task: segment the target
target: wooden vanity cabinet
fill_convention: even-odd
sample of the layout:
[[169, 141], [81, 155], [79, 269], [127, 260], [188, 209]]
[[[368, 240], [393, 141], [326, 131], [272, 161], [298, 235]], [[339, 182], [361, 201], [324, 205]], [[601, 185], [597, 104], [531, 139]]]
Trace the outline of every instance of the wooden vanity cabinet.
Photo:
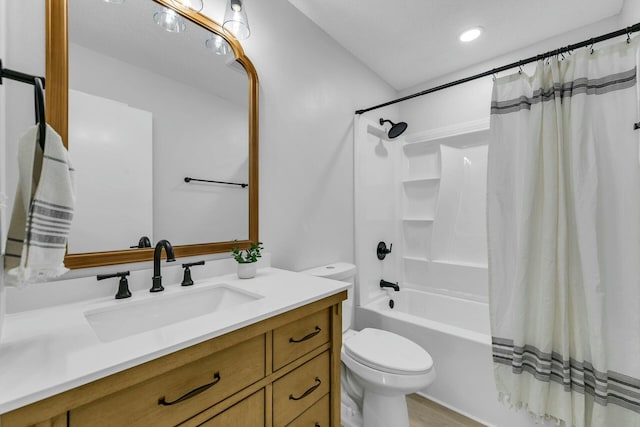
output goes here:
[[264, 412], [265, 414], [265, 396], [264, 389], [241, 401], [235, 405], [210, 419], [199, 425], [205, 427], [253, 427], [263, 425], [265, 421]]
[[340, 426], [340, 389], [341, 301], [346, 298], [346, 291], [337, 294], [218, 337], [18, 409], [0, 416], [1, 427], [27, 426], [52, 427], [117, 426], [182, 426], [235, 427]]

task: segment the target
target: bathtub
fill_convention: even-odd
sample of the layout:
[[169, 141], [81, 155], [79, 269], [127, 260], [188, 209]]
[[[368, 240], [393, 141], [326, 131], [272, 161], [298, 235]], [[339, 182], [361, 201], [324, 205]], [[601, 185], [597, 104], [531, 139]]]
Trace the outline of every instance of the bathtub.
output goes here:
[[[498, 402], [494, 384], [488, 303], [484, 302], [414, 289], [403, 289], [399, 292], [393, 292], [366, 305], [356, 308], [356, 329], [371, 327], [390, 331], [406, 337], [417, 343], [429, 352], [434, 361], [436, 380], [420, 394], [451, 409], [488, 426], [503, 427], [539, 427], [525, 412], [516, 412]], [[394, 301], [390, 308], [390, 299]]]

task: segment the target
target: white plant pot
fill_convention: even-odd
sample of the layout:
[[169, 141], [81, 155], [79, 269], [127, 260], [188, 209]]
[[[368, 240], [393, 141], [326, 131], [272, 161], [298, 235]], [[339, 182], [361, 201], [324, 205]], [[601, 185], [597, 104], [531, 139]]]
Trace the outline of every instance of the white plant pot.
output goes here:
[[255, 277], [257, 268], [257, 264], [258, 263], [255, 262], [251, 263], [238, 263], [238, 270], [237, 274], [240, 279], [247, 279]]

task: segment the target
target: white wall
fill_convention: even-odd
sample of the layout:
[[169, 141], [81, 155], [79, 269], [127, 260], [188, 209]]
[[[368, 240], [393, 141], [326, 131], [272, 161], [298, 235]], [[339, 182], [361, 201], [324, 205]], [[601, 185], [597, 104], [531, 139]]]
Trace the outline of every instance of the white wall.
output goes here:
[[634, 25], [640, 21], [640, 0], [625, 0], [622, 10], [619, 17], [620, 27]]
[[253, 36], [245, 43], [247, 53], [257, 68], [261, 82], [260, 123], [261, 128], [260, 237], [273, 253], [273, 265], [296, 270], [339, 260], [353, 261], [354, 246], [353, 143], [353, 114], [355, 110], [395, 98], [397, 93], [344, 50], [285, 0], [269, 1], [248, 0], [247, 7]]
[[[354, 110], [395, 98], [397, 93], [284, 0], [247, 0], [246, 5], [253, 35], [242, 44], [257, 69], [260, 81], [260, 238], [273, 256], [273, 266], [297, 270], [339, 260], [354, 261], [352, 121]], [[0, 28], [2, 38], [7, 36], [8, 52], [4, 60], [6, 66], [32, 73], [44, 73], [44, 1], [11, 2], [6, 2], [8, 26]], [[32, 94], [30, 88], [17, 83], [7, 82], [7, 103], [12, 107], [6, 118], [10, 126], [6, 133], [6, 141], [14, 141], [33, 120]], [[221, 22], [224, 0], [206, 1], [204, 13]], [[15, 159], [15, 153], [8, 153], [7, 159]]]

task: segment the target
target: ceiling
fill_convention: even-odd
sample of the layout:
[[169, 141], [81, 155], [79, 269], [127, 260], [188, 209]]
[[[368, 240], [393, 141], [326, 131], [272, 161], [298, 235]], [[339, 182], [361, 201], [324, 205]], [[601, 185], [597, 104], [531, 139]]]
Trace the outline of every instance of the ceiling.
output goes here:
[[[432, 79], [525, 47], [540, 41], [595, 22], [620, 13], [624, 0], [345, 0], [290, 0], [288, 1], [397, 90], [401, 91]], [[463, 44], [458, 39], [460, 32], [475, 26], [484, 27], [484, 34], [474, 42]]]

